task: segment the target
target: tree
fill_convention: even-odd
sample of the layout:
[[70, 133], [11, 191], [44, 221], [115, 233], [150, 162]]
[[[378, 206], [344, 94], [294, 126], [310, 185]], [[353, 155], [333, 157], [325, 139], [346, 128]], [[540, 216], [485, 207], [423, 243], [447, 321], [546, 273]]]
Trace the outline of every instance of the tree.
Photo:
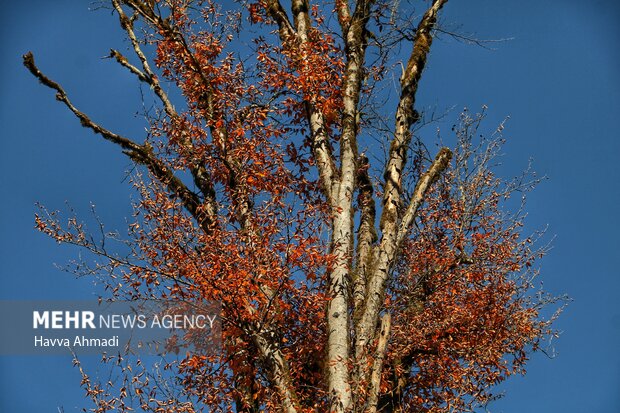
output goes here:
[[[53, 212], [36, 216], [37, 227], [59, 241], [81, 246], [106, 260], [85, 271], [105, 273], [113, 298], [151, 297], [222, 302], [223, 348], [221, 355], [189, 354], [175, 366], [177, 389], [158, 386], [119, 356], [124, 378], [116, 392], [84, 374], [83, 385], [99, 411], [128, 409], [130, 399], [146, 411], [329, 411], [338, 412], [465, 411], [492, 399], [492, 386], [514, 373], [522, 372], [528, 353], [554, 332], [539, 311], [554, 298], [531, 294], [534, 261], [545, 253], [521, 235], [522, 209], [511, 215], [502, 210], [511, 194], [531, 187], [527, 179], [503, 182], [490, 169], [502, 140], [499, 134], [479, 141], [479, 127], [484, 115], [464, 113], [453, 129], [456, 140], [454, 151], [443, 146], [433, 158], [414, 130], [424, 119], [415, 107], [417, 91], [437, 27], [437, 17], [448, 0], [434, 0], [420, 17], [400, 17], [398, 2], [364, 0], [317, 3], [293, 0], [289, 11], [279, 0], [239, 1], [235, 5], [210, 1], [173, 0], [161, 1], [113, 0], [109, 2], [129, 40], [132, 59], [113, 49], [109, 55], [151, 89], [159, 106], [145, 115], [150, 129], [144, 138], [128, 138], [103, 127], [75, 106], [63, 88], [39, 70], [31, 53], [24, 55], [24, 65], [89, 129], [119, 147], [142, 170], [131, 179], [140, 196], [121, 252], [110, 251], [103, 239], [97, 242], [74, 217], [64, 226]], [[397, 97], [391, 99], [383, 90], [393, 71], [399, 72]], [[366, 155], [359, 146], [372, 147], [373, 138], [386, 146]], [[395, 102], [392, 112], [380, 108], [383, 102]], [[412, 49], [402, 64], [400, 47]]]

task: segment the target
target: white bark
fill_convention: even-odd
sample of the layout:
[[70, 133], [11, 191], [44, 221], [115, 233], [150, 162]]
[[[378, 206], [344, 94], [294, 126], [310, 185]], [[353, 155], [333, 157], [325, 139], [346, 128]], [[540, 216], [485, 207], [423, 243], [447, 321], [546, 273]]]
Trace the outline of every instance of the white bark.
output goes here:
[[[366, 356], [368, 344], [376, 335], [378, 317], [385, 294], [385, 284], [394, 263], [398, 248], [399, 224], [400, 219], [399, 214], [401, 207], [401, 180], [411, 136], [410, 128], [417, 120], [417, 114], [414, 110], [415, 96], [420, 78], [423, 70], [432, 41], [432, 30], [436, 22], [437, 13], [448, 0], [435, 0], [431, 6], [424, 15], [418, 26], [412, 52], [401, 81], [401, 96], [397, 109], [395, 119], [395, 134], [390, 148], [388, 161], [384, 175], [385, 183], [384, 187], [383, 208], [381, 217], [380, 228], [382, 236], [379, 244], [375, 251], [374, 264], [374, 272], [369, 276], [366, 299], [362, 316], [356, 332], [355, 354], [358, 364]], [[410, 216], [409, 225], [414, 217]]]

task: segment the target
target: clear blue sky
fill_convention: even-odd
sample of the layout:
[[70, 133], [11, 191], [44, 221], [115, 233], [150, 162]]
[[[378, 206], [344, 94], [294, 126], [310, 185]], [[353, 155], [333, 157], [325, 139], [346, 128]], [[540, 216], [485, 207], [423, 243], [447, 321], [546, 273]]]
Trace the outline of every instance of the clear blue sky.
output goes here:
[[[483, 104], [489, 105], [489, 129], [509, 114], [503, 170], [507, 175], [518, 173], [532, 156], [537, 171], [550, 177], [530, 196], [528, 230], [549, 226], [549, 233], [556, 235], [553, 251], [543, 260], [541, 277], [547, 290], [556, 294], [566, 293], [574, 299], [556, 325], [564, 333], [555, 345], [558, 355], [553, 361], [541, 354], [533, 356], [525, 378], [513, 378], [500, 388], [506, 392], [505, 398], [488, 407], [493, 412], [615, 413], [620, 411], [620, 308], [617, 304], [620, 287], [619, 252], [620, 162], [620, 5], [615, 1], [451, 0], [446, 7], [442, 22], [461, 24], [464, 31], [476, 33], [480, 38], [515, 38], [490, 51], [447, 40], [435, 44], [417, 101], [424, 106], [478, 108]], [[114, 147], [85, 130], [21, 65], [21, 54], [33, 49], [41, 68], [61, 82], [77, 104], [103, 124], [130, 135], [140, 135], [144, 126], [135, 113], [140, 110], [141, 98], [134, 80], [111, 61], [101, 59], [112, 47], [122, 49], [126, 47], [115, 16], [106, 11], [89, 12], [89, 2], [28, 0], [5, 4], [0, 32], [0, 118], [2, 146], [0, 152], [0, 275], [2, 279], [1, 299], [90, 299], [97, 290], [89, 280], [77, 280], [53, 267], [76, 257], [77, 251], [58, 245], [33, 230], [34, 202], [39, 201], [53, 209], [63, 209], [65, 200], [85, 215], [91, 200], [108, 227], [122, 229], [129, 212], [130, 189], [123, 179], [130, 162]], [[79, 386], [79, 376], [66, 357], [0, 357], [0, 412], [56, 412], [56, 406], [63, 406], [66, 412], [78, 412], [83, 393]], [[2, 331], [2, 340], [10, 336], [10, 332]]]

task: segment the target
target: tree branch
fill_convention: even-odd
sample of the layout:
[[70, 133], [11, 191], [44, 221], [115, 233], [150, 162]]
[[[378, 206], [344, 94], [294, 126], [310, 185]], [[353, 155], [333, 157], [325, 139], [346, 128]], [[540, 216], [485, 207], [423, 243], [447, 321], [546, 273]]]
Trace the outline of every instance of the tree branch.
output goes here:
[[288, 39], [296, 36], [295, 30], [291, 24], [286, 13], [279, 0], [269, 0], [266, 2], [267, 6], [267, 11], [270, 16], [275, 20], [279, 28], [279, 33], [280, 37], [283, 42]]
[[[358, 203], [361, 209], [357, 243], [357, 265], [353, 275], [354, 320], [356, 319], [364, 298], [367, 278], [366, 272], [371, 256], [372, 244], [376, 241], [374, 191], [368, 174], [369, 162], [365, 155], [358, 155], [357, 140], [357, 135], [359, 131], [359, 103], [366, 50], [366, 28], [370, 15], [370, 7], [374, 2], [370, 0], [359, 0], [351, 17], [347, 1], [336, 2], [336, 6], [344, 39], [345, 37], [347, 62], [345, 74], [343, 124], [341, 151], [341, 157], [348, 160], [351, 165], [346, 165], [343, 159], [341, 169], [344, 185], [349, 185], [358, 189]], [[357, 168], [356, 174], [352, 174], [344, 168]], [[344, 182], [345, 177], [348, 181]]]
[[309, 9], [309, 5], [307, 0], [293, 0], [291, 6], [295, 26], [301, 43], [306, 43], [308, 39], [308, 32], [311, 25], [310, 20], [308, 13]]
[[215, 218], [207, 212], [201, 205], [199, 197], [193, 192], [160, 160], [156, 156], [148, 144], [140, 145], [129, 139], [114, 133], [94, 122], [85, 114], [79, 110], [72, 104], [63, 88], [58, 84], [43, 74], [35, 64], [33, 53], [29, 52], [23, 56], [23, 63], [36, 78], [44, 85], [56, 91], [56, 99], [64, 104], [80, 121], [83, 127], [88, 128], [105, 139], [120, 146], [125, 154], [138, 163], [145, 165], [153, 175], [181, 200], [184, 206], [196, 220], [203, 230], [209, 232]]
[[[329, 295], [330, 299], [327, 310], [328, 338], [327, 364], [329, 369], [329, 389], [333, 397], [330, 410], [339, 412], [348, 411], [352, 403], [351, 376], [348, 360], [350, 353], [350, 336], [349, 280], [352, 275], [352, 260], [354, 241], [354, 222], [353, 195], [356, 190], [356, 181], [358, 173], [358, 149], [357, 144], [359, 103], [366, 48], [366, 26], [370, 16], [371, 1], [359, 0], [349, 25], [343, 26], [346, 61], [343, 86], [342, 132], [340, 142], [340, 170], [337, 190], [334, 195], [332, 247], [335, 258], [334, 268], [330, 274]], [[347, 11], [340, 7], [340, 14]]]
[[[121, 65], [129, 69], [132, 73], [136, 74], [139, 80], [149, 85], [164, 106], [164, 110], [170, 119], [177, 119], [178, 115], [167, 94], [162, 88], [157, 76], [151, 68], [147, 58], [143, 51], [133, 28], [133, 23], [134, 19], [127, 16], [118, 0], [112, 0], [112, 3], [119, 16], [120, 25], [128, 35], [134, 51], [141, 63], [143, 71], [130, 64], [126, 58], [116, 50], [111, 50], [110, 56], [115, 58]], [[204, 197], [204, 208], [207, 214], [213, 217], [217, 216], [217, 202], [214, 188], [209, 175], [202, 161], [192, 161], [190, 169], [195, 185], [199, 188]], [[182, 133], [182, 144], [188, 153], [192, 153], [192, 142], [187, 133]], [[134, 17], [138, 15], [145, 15], [133, 6], [134, 8]]]
[[443, 147], [438, 153], [433, 163], [426, 172], [419, 179], [417, 183], [412, 197], [402, 219], [396, 238], [396, 249], [400, 248], [404, 238], [408, 232], [420, 206], [423, 202], [426, 193], [430, 187], [440, 176], [448, 166], [452, 157], [452, 153], [449, 148]]
[[[337, 184], [337, 173], [323, 114], [320, 110], [312, 106], [309, 101], [304, 101], [304, 106], [311, 131], [312, 148], [320, 178], [321, 187], [330, 205], [334, 205], [335, 188]], [[310, 27], [307, 0], [295, 0], [292, 5], [294, 17], [295, 30], [291, 24], [279, 0], [267, 0], [267, 13], [278, 23], [280, 40], [283, 47], [301, 46], [308, 41], [307, 33]]]
[[352, 276], [353, 288], [354, 316], [353, 318], [356, 325], [359, 320], [365, 295], [368, 272], [372, 264], [372, 251], [373, 245], [377, 240], [377, 235], [375, 227], [376, 212], [373, 186], [368, 173], [369, 166], [369, 159], [363, 154], [361, 154], [358, 163], [358, 174], [357, 178], [358, 194], [358, 198], [357, 203], [360, 210], [360, 222], [358, 230], [357, 248], [356, 255], [356, 266]]
[[377, 346], [376, 355], [373, 364], [370, 377], [370, 381], [367, 412], [370, 413], [376, 413], [379, 396], [381, 380], [381, 375], [383, 368], [383, 364], [387, 349], [387, 346], [391, 330], [391, 314], [385, 313], [381, 320], [380, 334]]
[[384, 186], [383, 207], [380, 224], [380, 228], [382, 235], [379, 245], [375, 252], [375, 268], [369, 279], [362, 319], [356, 332], [356, 357], [359, 362], [366, 355], [366, 346], [376, 334], [379, 311], [385, 295], [385, 283], [393, 265], [397, 249], [399, 214], [401, 207], [401, 181], [411, 138], [411, 127], [420, 117], [414, 109], [415, 97], [421, 75], [425, 65], [432, 41], [432, 30], [436, 22], [438, 12], [448, 0], [435, 0], [426, 12], [418, 25], [412, 51], [406, 68], [401, 79], [401, 95], [398, 105], [395, 118], [395, 132], [390, 148], [384, 175], [385, 182]]
[[275, 385], [281, 398], [283, 412], [288, 413], [297, 413], [297, 398], [293, 389], [290, 376], [288, 369], [288, 364], [280, 350], [276, 347], [273, 339], [266, 339], [264, 331], [258, 331], [251, 335], [262, 357], [270, 367], [271, 375], [271, 379]]
[[149, 79], [147, 75], [135, 66], [130, 63], [125, 56], [124, 56], [118, 51], [111, 48], [109, 57], [114, 59], [121, 65], [126, 68], [132, 73], [137, 76], [139, 80], [145, 83], [149, 83]]
[[[172, 118], [177, 117], [176, 112], [167, 95], [162, 88], [157, 77], [151, 68], [146, 57], [141, 48], [138, 40], [133, 29], [133, 20], [128, 17], [124, 12], [120, 4], [119, 0], [112, 0], [112, 3], [118, 14], [121, 26], [126, 32], [129, 38], [133, 48], [141, 63], [145, 75], [143, 81], [149, 84], [163, 104], [167, 114]], [[127, 67], [126, 65], [119, 61], [118, 57], [115, 56], [120, 63]]]

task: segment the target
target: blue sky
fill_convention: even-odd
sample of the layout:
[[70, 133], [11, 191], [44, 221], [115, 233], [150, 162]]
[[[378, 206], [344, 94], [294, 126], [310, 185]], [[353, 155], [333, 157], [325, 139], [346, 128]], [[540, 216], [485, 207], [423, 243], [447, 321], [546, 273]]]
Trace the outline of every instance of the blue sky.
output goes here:
[[[564, 333], [554, 345], [558, 356], [552, 360], [541, 354], [533, 355], [526, 377], [513, 378], [501, 387], [507, 396], [488, 407], [493, 412], [514, 413], [518, 412], [611, 413], [620, 411], [620, 307], [616, 304], [620, 283], [618, 264], [620, 225], [617, 212], [620, 206], [620, 78], [620, 6], [613, 0], [588, 1], [568, 0], [542, 1], [472, 0], [465, 2], [453, 0], [446, 5], [442, 23], [462, 25], [461, 30], [487, 39], [510, 38], [514, 40], [493, 45], [494, 52], [446, 39], [435, 43], [418, 96], [420, 106], [457, 109], [449, 115], [455, 120], [462, 106], [475, 110], [484, 104], [489, 105], [489, 130], [509, 114], [502, 173], [509, 177], [525, 167], [530, 156], [538, 173], [549, 177], [530, 197], [527, 230], [549, 227], [548, 234], [555, 235], [554, 248], [542, 263], [541, 277], [548, 292], [570, 295], [573, 300], [556, 325]], [[53, 267], [76, 257], [78, 251], [58, 245], [32, 229], [36, 201], [55, 209], [65, 209], [65, 200], [85, 215], [92, 201], [108, 227], [122, 229], [129, 212], [131, 191], [124, 177], [131, 163], [114, 147], [85, 130], [21, 65], [21, 54], [32, 49], [41, 68], [64, 85], [75, 103], [101, 123], [128, 135], [139, 136], [145, 127], [137, 115], [142, 101], [134, 80], [113, 62], [102, 59], [112, 47], [123, 50], [126, 46], [115, 16], [105, 10], [89, 11], [90, 2], [29, 0], [5, 5], [0, 44], [0, 117], [2, 147], [0, 153], [0, 276], [2, 280], [0, 299], [92, 299], [97, 289], [90, 280], [78, 279]], [[0, 412], [55, 412], [58, 405], [68, 412], [80, 411], [83, 392], [79, 387], [79, 376], [67, 357], [0, 357]], [[11, 333], [2, 331], [2, 340]]]

